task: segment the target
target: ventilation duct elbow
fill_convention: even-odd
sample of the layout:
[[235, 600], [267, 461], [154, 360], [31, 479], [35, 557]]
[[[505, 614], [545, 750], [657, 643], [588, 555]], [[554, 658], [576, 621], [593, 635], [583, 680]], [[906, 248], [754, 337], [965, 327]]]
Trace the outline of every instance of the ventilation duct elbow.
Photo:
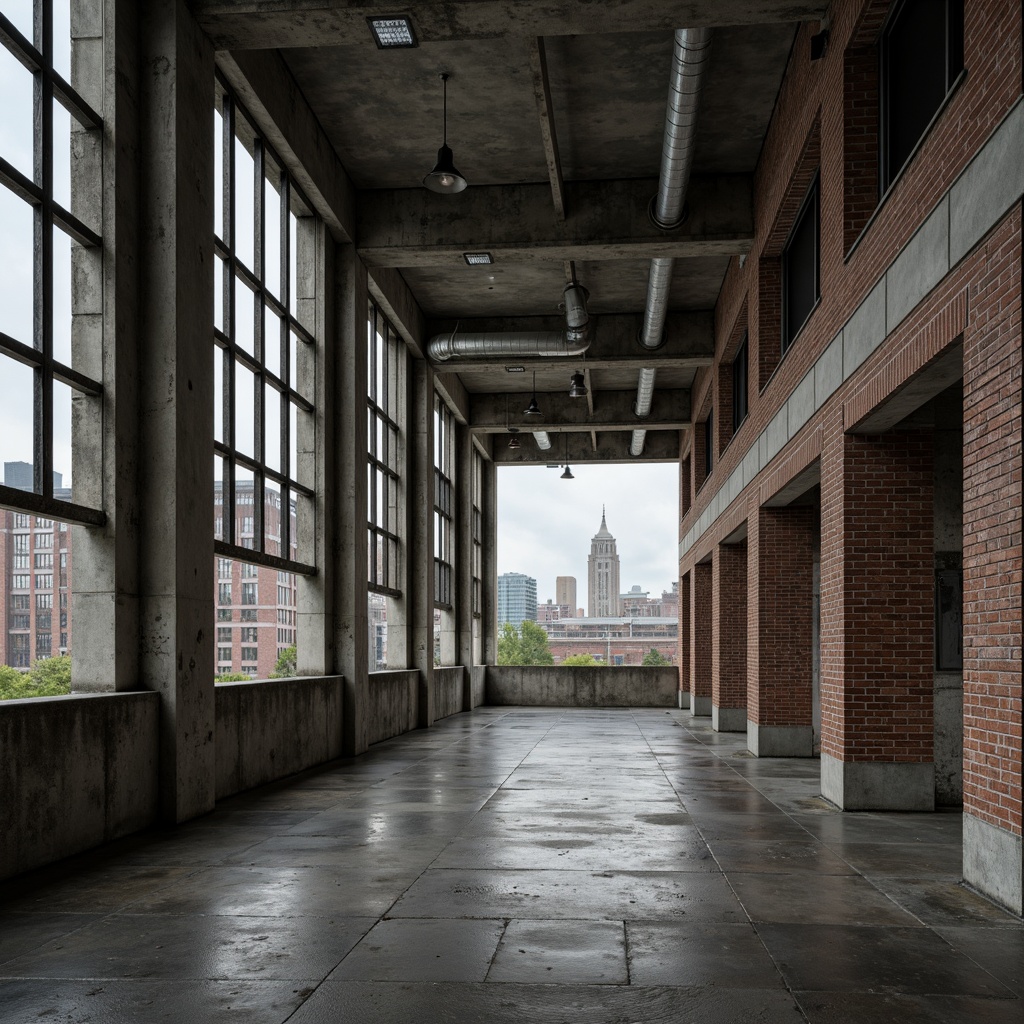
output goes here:
[[579, 355], [585, 351], [589, 342], [574, 341], [562, 332], [454, 333], [437, 335], [430, 339], [427, 349], [429, 357], [433, 360], [443, 362], [454, 359], [494, 358], [563, 357]]
[[586, 304], [588, 296], [587, 290], [575, 283], [570, 283], [564, 290], [563, 297], [566, 321], [567, 338], [573, 343], [584, 345], [589, 345], [591, 337], [591, 324]]

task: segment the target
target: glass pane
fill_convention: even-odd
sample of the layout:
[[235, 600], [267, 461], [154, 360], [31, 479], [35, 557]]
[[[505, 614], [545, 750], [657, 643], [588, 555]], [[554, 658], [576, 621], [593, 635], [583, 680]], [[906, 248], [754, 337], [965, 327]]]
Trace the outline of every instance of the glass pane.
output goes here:
[[4, 0], [2, 7], [3, 12], [14, 25], [29, 42], [33, 42], [33, 0]]
[[223, 212], [223, 139], [224, 125], [223, 116], [220, 110], [215, 109], [214, 116], [214, 233], [224, 241]]
[[213, 357], [214, 381], [213, 401], [214, 415], [214, 439], [222, 442], [226, 440], [224, 434], [224, 410], [225, 406], [224, 383], [224, 350], [215, 345]]
[[[0, 303], [0, 331], [29, 346], [33, 346], [33, 250], [33, 212], [31, 206], [0, 184], [0, 280], [4, 298]], [[0, 136], [3, 132], [3, 125], [0, 119]]]
[[281, 471], [281, 394], [268, 383], [265, 387], [264, 435], [264, 460], [269, 468]]
[[[276, 297], [281, 298], [281, 230], [280, 226], [281, 206], [280, 195], [271, 180], [264, 180], [264, 282], [270, 293]], [[279, 176], [277, 169], [271, 166], [267, 170], [276, 182]]]
[[72, 501], [72, 410], [73, 392], [71, 388], [61, 382], [53, 381], [53, 449], [54, 497]]
[[253, 540], [255, 511], [254, 500], [255, 488], [253, 472], [235, 463], [235, 531], [234, 544], [252, 548], [254, 544]]
[[273, 481], [267, 480], [265, 484], [264, 519], [264, 551], [269, 554], [281, 557], [281, 494], [279, 486]]
[[235, 223], [235, 254], [250, 270], [254, 270], [254, 209], [253, 202], [255, 175], [255, 167], [253, 159], [241, 141], [236, 137], [234, 146], [235, 154], [235, 174], [233, 192]]
[[224, 282], [225, 262], [215, 255], [214, 274], [214, 291], [215, 295], [214, 310], [214, 327], [225, 332], [224, 297]]
[[297, 236], [297, 220], [293, 213], [289, 212], [289, 300], [288, 309], [293, 316], [297, 316]]
[[263, 364], [274, 375], [281, 376], [281, 340], [282, 319], [268, 306], [264, 306]]
[[[34, 179], [33, 80], [33, 76], [4, 46], [0, 45], [0, 94], [3, 98], [3, 116], [0, 120], [0, 155], [29, 179]], [[30, 28], [27, 36], [31, 40], [32, 33]]]
[[255, 354], [254, 337], [255, 295], [246, 285], [241, 278], [235, 277], [235, 310], [234, 339], [236, 344], [250, 354]]
[[71, 0], [52, 0], [52, 10], [53, 67], [65, 80], [71, 83], [71, 35], [70, 12]]
[[255, 383], [254, 376], [246, 367], [236, 360], [235, 371], [235, 384], [234, 407], [235, 419], [235, 449], [245, 455], [255, 458], [254, 429]]
[[[0, 354], [0, 472], [4, 473], [5, 485], [33, 491], [33, 419], [34, 370]], [[15, 465], [6, 467], [7, 462]]]
[[298, 465], [298, 407], [294, 402], [289, 404], [290, 410], [289, 457], [289, 475], [291, 479], [299, 480]]
[[218, 540], [225, 540], [225, 525], [223, 503], [223, 491], [224, 473], [223, 460], [221, 456], [215, 455], [213, 470], [215, 506], [214, 537]]
[[293, 495], [288, 499], [289, 533], [290, 540], [288, 557], [296, 561], [299, 557], [298, 542], [298, 529], [296, 501]]
[[53, 252], [52, 297], [53, 326], [52, 330], [53, 346], [53, 358], [66, 365], [71, 366], [71, 328], [72, 324], [71, 303], [72, 276], [71, 259], [72, 240], [59, 228], [53, 225]]
[[53, 149], [53, 180], [52, 184], [54, 201], [69, 211], [71, 210], [71, 142], [72, 120], [70, 115], [58, 101], [53, 99], [53, 123], [52, 127]]

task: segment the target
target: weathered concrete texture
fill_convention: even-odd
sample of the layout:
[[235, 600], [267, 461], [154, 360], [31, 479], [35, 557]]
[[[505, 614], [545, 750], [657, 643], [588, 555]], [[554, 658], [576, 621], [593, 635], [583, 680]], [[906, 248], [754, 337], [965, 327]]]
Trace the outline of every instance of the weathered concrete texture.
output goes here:
[[713, 730], [719, 732], [745, 732], [747, 728], [747, 712], [745, 707], [739, 708], [721, 708], [712, 704], [711, 718]]
[[691, 695], [690, 712], [695, 717], [710, 717], [712, 714], [712, 700], [711, 696], [707, 696]]
[[747, 721], [748, 751], [757, 757], [813, 757], [813, 728], [809, 726], [763, 726], [751, 721]]
[[470, 680], [469, 683], [471, 703], [471, 710], [484, 704], [485, 699], [486, 677], [487, 671], [486, 666], [480, 665], [475, 665], [469, 671]]
[[821, 759], [821, 795], [842, 810], [901, 811], [933, 811], [935, 807], [933, 762], [844, 762], [822, 752]]
[[435, 668], [434, 677], [435, 701], [434, 699], [435, 720], [442, 719], [463, 711], [464, 697], [463, 698], [465, 672], [462, 666]]
[[216, 793], [217, 799], [276, 780], [341, 756], [342, 676], [220, 683], [215, 688], [216, 736]]
[[676, 707], [679, 671], [673, 667], [634, 667], [626, 666], [606, 667], [488, 666], [486, 670], [486, 704], [498, 706], [507, 705], [573, 707]]
[[962, 672], [937, 672], [935, 676], [934, 709], [935, 799], [938, 806], [961, 806], [963, 799], [963, 691]]
[[419, 674], [415, 669], [374, 672], [369, 675], [366, 706], [366, 732], [368, 744], [372, 744], [417, 729], [419, 712]]
[[1024, 849], [1021, 836], [1013, 834], [966, 813], [963, 816], [963, 880], [1018, 915], [1024, 913]]
[[4, 702], [0, 707], [0, 803], [0, 879], [35, 868], [153, 824], [157, 814], [157, 761], [160, 697], [155, 692], [46, 698]]

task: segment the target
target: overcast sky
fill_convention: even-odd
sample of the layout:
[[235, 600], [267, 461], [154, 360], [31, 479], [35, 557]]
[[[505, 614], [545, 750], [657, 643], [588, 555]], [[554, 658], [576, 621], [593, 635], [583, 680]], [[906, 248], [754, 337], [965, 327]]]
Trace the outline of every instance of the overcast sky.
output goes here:
[[498, 573], [521, 572], [537, 579], [538, 602], [555, 598], [555, 578], [560, 575], [574, 576], [577, 581], [577, 607], [587, 608], [587, 562], [591, 540], [600, 527], [602, 504], [606, 505], [607, 528], [616, 539], [620, 563], [620, 581], [624, 593], [635, 584], [654, 595], [670, 589], [678, 574], [678, 466], [673, 464], [610, 465], [584, 464], [572, 465], [573, 480], [560, 480], [561, 469], [515, 466], [498, 468]]

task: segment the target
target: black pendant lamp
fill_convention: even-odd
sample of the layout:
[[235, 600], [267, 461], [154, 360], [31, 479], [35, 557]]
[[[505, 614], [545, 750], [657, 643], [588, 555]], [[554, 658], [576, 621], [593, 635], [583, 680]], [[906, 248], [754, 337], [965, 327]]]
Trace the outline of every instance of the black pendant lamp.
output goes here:
[[467, 186], [467, 181], [454, 166], [452, 150], [448, 147], [446, 139], [446, 84], [449, 77], [448, 73], [442, 73], [440, 77], [443, 83], [444, 96], [443, 103], [443, 144], [438, 151], [437, 162], [432, 170], [423, 180], [423, 185], [431, 191], [442, 194], [454, 194], [463, 191]]
[[541, 416], [541, 410], [540, 410], [536, 400], [536, 374], [534, 370], [533, 375], [533, 390], [531, 399], [527, 408], [524, 412], [524, 415], [532, 417], [537, 417]]
[[567, 461], [567, 433], [563, 435], [564, 443], [564, 450], [566, 461], [564, 470], [559, 479], [570, 480], [574, 479], [574, 475], [572, 473]]
[[576, 370], [571, 376], [570, 381], [569, 398], [576, 398], [586, 397], [588, 393], [588, 389], [586, 388], [584, 374]]

